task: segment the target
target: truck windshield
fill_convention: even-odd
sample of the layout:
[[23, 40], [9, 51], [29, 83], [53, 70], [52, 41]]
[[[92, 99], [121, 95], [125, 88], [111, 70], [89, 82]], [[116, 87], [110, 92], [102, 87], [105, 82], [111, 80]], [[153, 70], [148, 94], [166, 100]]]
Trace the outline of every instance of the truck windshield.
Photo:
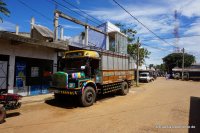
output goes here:
[[65, 71], [65, 72], [69, 70], [81, 70], [81, 66], [85, 66], [86, 64], [86, 60], [84, 59], [79, 59], [81, 58], [77, 59], [63, 59], [61, 62], [61, 71]]

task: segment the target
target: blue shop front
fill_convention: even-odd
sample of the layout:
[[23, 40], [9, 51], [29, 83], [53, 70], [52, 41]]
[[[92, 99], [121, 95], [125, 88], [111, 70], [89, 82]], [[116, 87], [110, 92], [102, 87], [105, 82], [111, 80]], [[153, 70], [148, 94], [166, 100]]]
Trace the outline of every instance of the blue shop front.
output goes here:
[[17, 93], [26, 93], [22, 95], [35, 95], [48, 93], [48, 87], [50, 86], [51, 76], [52, 72], [53, 74], [53, 60], [48, 60], [31, 58], [23, 57], [16, 57], [15, 70], [15, 81], [14, 86], [15, 84], [15, 90], [17, 90]]

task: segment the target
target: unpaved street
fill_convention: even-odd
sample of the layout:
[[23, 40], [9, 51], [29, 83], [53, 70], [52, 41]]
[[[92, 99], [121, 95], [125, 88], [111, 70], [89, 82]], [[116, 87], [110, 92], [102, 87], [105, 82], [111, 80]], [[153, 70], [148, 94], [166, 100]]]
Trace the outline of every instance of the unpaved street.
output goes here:
[[[179, 133], [188, 132], [188, 131], [192, 133], [195, 130], [190, 130], [185, 127], [180, 128], [180, 126], [195, 126], [197, 130], [200, 119], [200, 82], [189, 81], [166, 80], [163, 78], [158, 78], [157, 80], [151, 83], [145, 84], [138, 88], [132, 88], [127, 96], [108, 96], [97, 101], [93, 106], [87, 108], [77, 107], [77, 102], [64, 103], [60, 104], [51, 99], [45, 103], [40, 103], [29, 105], [23, 105], [20, 109], [8, 112], [8, 117], [5, 123], [0, 125], [0, 133], [63, 133], [61, 132], [70, 133], [75, 132], [92, 133], [96, 132], [105, 133], [125, 133], [162, 132], [175, 132]], [[169, 126], [169, 128], [160, 128], [163, 126]]]

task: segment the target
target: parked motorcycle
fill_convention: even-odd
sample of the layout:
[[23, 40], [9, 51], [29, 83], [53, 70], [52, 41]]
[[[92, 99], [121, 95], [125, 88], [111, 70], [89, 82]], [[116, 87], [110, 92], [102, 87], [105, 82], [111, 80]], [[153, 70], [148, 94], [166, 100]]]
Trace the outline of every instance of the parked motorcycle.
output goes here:
[[22, 97], [21, 95], [15, 94], [6, 93], [2, 91], [0, 93], [0, 124], [4, 122], [6, 117], [6, 111], [9, 110], [13, 110], [21, 107], [21, 103], [19, 101]]

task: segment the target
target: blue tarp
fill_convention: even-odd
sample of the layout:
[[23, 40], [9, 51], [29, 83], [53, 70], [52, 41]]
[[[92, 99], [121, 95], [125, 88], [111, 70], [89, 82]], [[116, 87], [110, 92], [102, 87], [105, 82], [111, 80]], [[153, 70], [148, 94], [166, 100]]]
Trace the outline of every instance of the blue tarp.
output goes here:
[[[97, 47], [105, 50], [106, 48], [106, 35], [103, 34], [95, 31], [93, 30], [89, 30], [88, 35], [88, 41], [89, 45]], [[103, 25], [97, 27], [97, 28], [102, 31], [105, 32], [106, 32], [106, 26], [105, 24]]]

